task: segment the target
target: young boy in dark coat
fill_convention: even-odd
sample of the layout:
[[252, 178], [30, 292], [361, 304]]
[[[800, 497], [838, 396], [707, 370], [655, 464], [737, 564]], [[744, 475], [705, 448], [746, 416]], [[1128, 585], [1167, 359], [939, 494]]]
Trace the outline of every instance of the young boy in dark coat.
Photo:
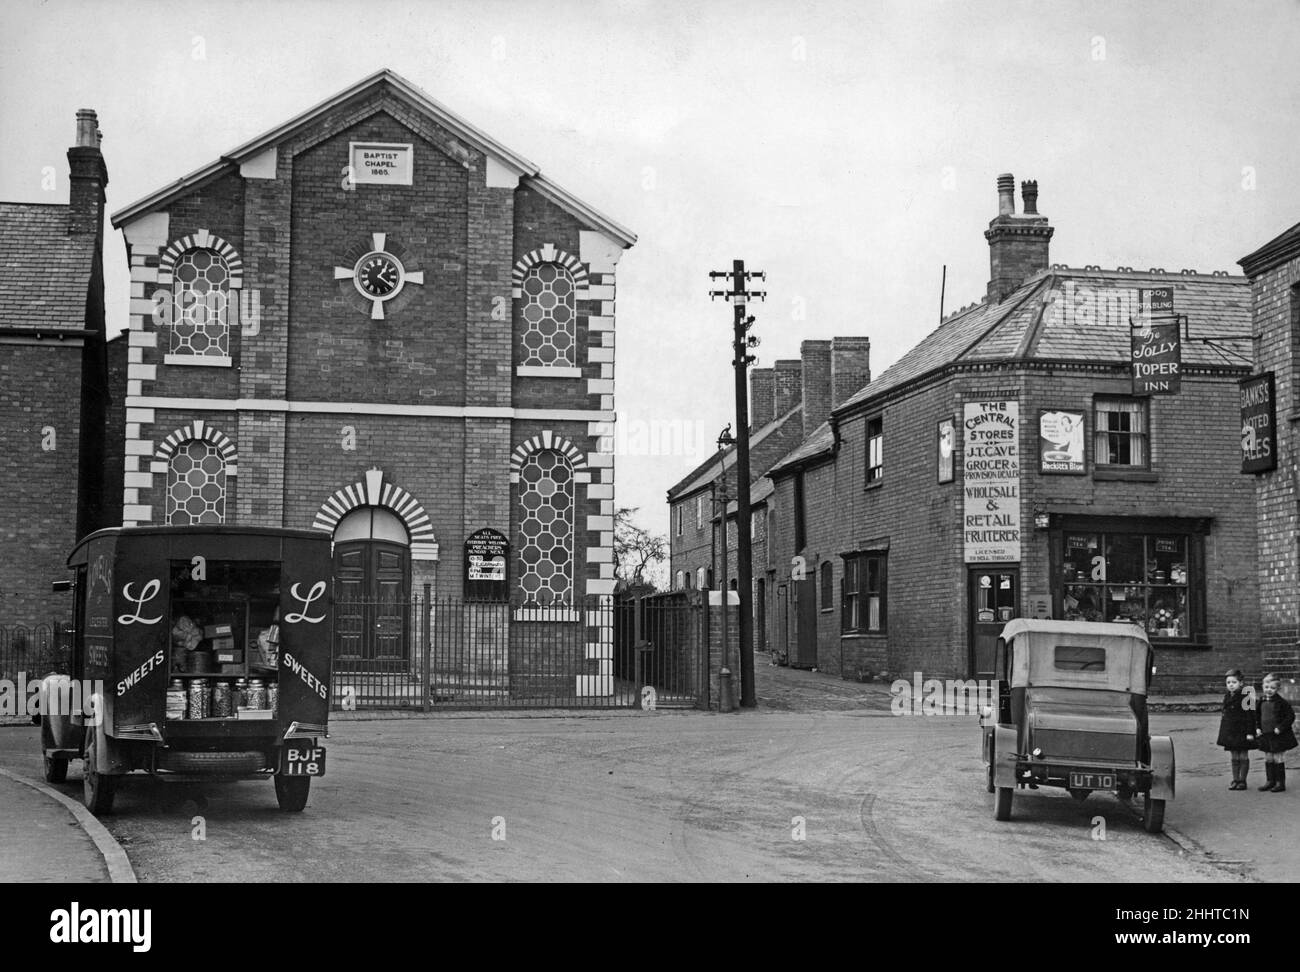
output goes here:
[[1298, 746], [1293, 728], [1295, 717], [1292, 705], [1279, 693], [1280, 680], [1275, 674], [1267, 674], [1263, 680], [1263, 697], [1257, 705], [1257, 726], [1256, 737], [1260, 747], [1265, 753], [1265, 766], [1268, 783], [1256, 789], [1263, 791], [1285, 792], [1285, 752]]
[[1229, 786], [1229, 790], [1247, 790], [1246, 781], [1250, 764], [1249, 750], [1255, 746], [1256, 716], [1254, 710], [1254, 700], [1244, 694], [1244, 680], [1241, 670], [1234, 669], [1227, 672], [1225, 681], [1227, 690], [1222, 703], [1222, 714], [1217, 744], [1230, 752], [1232, 772], [1232, 781]]

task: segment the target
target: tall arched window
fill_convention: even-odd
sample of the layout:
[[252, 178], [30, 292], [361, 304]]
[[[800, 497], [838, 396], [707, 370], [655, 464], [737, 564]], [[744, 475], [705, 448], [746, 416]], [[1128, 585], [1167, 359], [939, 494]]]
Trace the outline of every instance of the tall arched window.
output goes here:
[[173, 270], [175, 292], [169, 352], [173, 354], [201, 357], [230, 357], [229, 329], [229, 296], [230, 272], [225, 260], [214, 249], [194, 248], [182, 253], [176, 260]]
[[519, 553], [519, 577], [526, 604], [568, 606], [573, 600], [573, 562], [575, 487], [573, 467], [564, 455], [554, 450], [541, 450], [531, 454], [521, 463], [519, 485], [521, 543]]
[[187, 525], [225, 522], [226, 472], [220, 449], [213, 442], [191, 439], [177, 446], [168, 463], [166, 522], [170, 525]]
[[529, 271], [523, 282], [523, 316], [527, 326], [523, 337], [524, 349], [523, 366], [570, 367], [575, 365], [576, 323], [575, 290], [574, 278], [566, 268], [557, 263], [540, 263]]

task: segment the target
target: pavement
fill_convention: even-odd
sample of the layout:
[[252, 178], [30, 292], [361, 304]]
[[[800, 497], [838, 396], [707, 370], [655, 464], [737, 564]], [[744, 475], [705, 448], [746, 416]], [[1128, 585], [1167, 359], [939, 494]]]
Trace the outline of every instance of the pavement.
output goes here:
[[[1154, 732], [1172, 734], [1178, 756], [1177, 799], [1167, 808], [1166, 833], [1185, 853], [1198, 855], [1235, 875], [1265, 881], [1291, 881], [1297, 873], [1289, 853], [1278, 855], [1279, 846], [1293, 843], [1300, 790], [1300, 769], [1293, 770], [1294, 790], [1285, 794], [1260, 793], [1254, 789], [1265, 778], [1260, 756], [1254, 756], [1248, 792], [1228, 792], [1228, 756], [1214, 746], [1220, 698], [1216, 695], [1154, 697], [1150, 702]], [[27, 772], [0, 769], [0, 882], [132, 883], [137, 880], [125, 853], [104, 827], [80, 803], [43, 782], [39, 753], [34, 752]], [[892, 699], [887, 682], [848, 682], [824, 673], [775, 666], [760, 652], [755, 667], [756, 718], [767, 712], [888, 711]], [[972, 719], [972, 750], [978, 759], [978, 735], [973, 716], [937, 716]], [[426, 718], [469, 716], [484, 717], [484, 713], [439, 713]], [[492, 717], [537, 717], [542, 713], [496, 713]], [[557, 710], [552, 714], [573, 717], [573, 711]], [[80, 763], [73, 761], [72, 776], [79, 774]]]

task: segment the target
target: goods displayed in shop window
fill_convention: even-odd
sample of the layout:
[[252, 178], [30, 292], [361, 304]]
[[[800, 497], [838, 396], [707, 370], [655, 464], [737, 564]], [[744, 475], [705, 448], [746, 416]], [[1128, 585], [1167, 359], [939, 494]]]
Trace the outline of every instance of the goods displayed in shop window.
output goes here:
[[1128, 622], [1139, 625], [1151, 636], [1169, 638], [1189, 638], [1188, 603], [1187, 537], [1179, 536], [1158, 536], [1139, 534], [1066, 534], [1061, 589], [1062, 617], [1067, 620]]

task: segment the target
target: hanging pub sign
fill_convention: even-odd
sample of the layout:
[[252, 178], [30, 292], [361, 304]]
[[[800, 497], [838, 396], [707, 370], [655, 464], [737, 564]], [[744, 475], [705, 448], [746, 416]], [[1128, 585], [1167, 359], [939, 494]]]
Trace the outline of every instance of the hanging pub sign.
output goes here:
[[1181, 351], [1179, 325], [1173, 309], [1173, 287], [1139, 289], [1139, 313], [1130, 321], [1133, 395], [1176, 394], [1180, 391]]
[[481, 529], [472, 534], [464, 543], [464, 594], [467, 599], [476, 600], [508, 601], [507, 578], [507, 567], [509, 552], [509, 544], [504, 535], [493, 529]]
[[963, 438], [963, 523], [964, 557], [966, 563], [1019, 562], [1021, 555], [1020, 475], [1018, 401], [967, 402], [964, 407]]
[[1239, 384], [1241, 419], [1241, 473], [1259, 473], [1275, 469], [1277, 464], [1277, 447], [1274, 397], [1274, 377], [1272, 371], [1243, 380]]

